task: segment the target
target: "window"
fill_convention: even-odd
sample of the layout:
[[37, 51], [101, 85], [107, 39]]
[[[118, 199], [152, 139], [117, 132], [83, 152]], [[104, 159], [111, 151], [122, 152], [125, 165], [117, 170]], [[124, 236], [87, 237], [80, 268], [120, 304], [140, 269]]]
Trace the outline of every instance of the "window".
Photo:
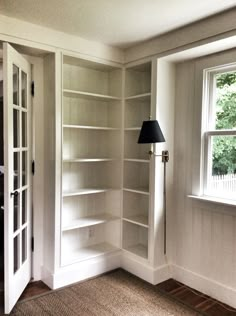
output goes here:
[[203, 182], [203, 187], [204, 195], [216, 196], [231, 199], [236, 199], [236, 65], [227, 65], [204, 71], [204, 91], [203, 114], [203, 151], [204, 155]]

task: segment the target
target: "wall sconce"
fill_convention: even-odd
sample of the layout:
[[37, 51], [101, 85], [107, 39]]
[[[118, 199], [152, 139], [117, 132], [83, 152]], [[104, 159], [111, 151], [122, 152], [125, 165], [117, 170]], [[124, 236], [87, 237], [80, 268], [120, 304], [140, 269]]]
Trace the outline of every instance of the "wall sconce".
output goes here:
[[164, 177], [163, 200], [164, 206], [163, 204], [164, 214], [164, 254], [166, 254], [166, 164], [169, 160], [169, 153], [166, 149], [164, 152], [163, 150], [161, 154], [156, 154], [153, 149], [154, 145], [153, 146], [154, 143], [165, 142], [165, 139], [160, 128], [159, 124], [157, 120], [151, 120], [147, 121], [143, 121], [142, 127], [140, 133], [138, 140], [138, 143], [141, 144], [147, 143], [151, 144], [151, 148], [149, 152], [150, 159], [152, 155], [162, 157], [162, 161], [164, 165]]

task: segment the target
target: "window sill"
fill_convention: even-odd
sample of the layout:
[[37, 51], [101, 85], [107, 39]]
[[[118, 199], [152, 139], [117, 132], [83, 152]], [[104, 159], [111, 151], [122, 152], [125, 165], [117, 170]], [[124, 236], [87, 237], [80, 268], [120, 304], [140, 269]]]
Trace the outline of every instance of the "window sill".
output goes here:
[[221, 198], [210, 196], [203, 195], [201, 196], [192, 195], [188, 195], [189, 198], [196, 200], [209, 202], [221, 205], [224, 205], [236, 207], [236, 200], [227, 199]]

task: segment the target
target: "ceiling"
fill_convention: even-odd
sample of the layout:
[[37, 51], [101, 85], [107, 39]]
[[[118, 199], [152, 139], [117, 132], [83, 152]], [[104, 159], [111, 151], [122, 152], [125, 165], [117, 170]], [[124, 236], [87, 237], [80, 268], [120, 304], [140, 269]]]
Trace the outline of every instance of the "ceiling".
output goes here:
[[126, 48], [133, 45], [206, 17], [236, 6], [236, 0], [131, 0], [28, 0], [0, 0], [0, 14], [48, 27], [57, 30], [76, 35], [86, 39], [101, 42], [105, 44], [121, 48]]

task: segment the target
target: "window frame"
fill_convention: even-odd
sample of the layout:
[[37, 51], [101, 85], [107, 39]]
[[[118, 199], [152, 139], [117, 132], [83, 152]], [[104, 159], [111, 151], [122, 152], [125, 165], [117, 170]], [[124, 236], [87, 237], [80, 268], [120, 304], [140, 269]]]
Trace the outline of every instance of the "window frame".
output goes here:
[[[218, 74], [234, 71], [236, 72], [236, 63], [228, 63], [230, 64], [219, 65], [211, 68], [203, 69], [203, 92], [202, 109], [203, 107], [202, 116], [202, 145], [201, 143], [202, 151], [202, 157], [203, 165], [201, 175], [201, 180], [202, 186], [201, 190], [204, 196], [209, 196], [219, 198], [223, 198], [222, 196], [209, 191], [208, 185], [212, 170], [212, 136], [236, 136], [236, 129], [227, 129], [215, 130], [213, 123], [215, 123], [214, 116], [214, 108], [216, 96], [214, 92], [216, 88], [216, 84], [215, 76]], [[227, 199], [236, 200], [236, 198], [232, 198], [227, 197]]]

